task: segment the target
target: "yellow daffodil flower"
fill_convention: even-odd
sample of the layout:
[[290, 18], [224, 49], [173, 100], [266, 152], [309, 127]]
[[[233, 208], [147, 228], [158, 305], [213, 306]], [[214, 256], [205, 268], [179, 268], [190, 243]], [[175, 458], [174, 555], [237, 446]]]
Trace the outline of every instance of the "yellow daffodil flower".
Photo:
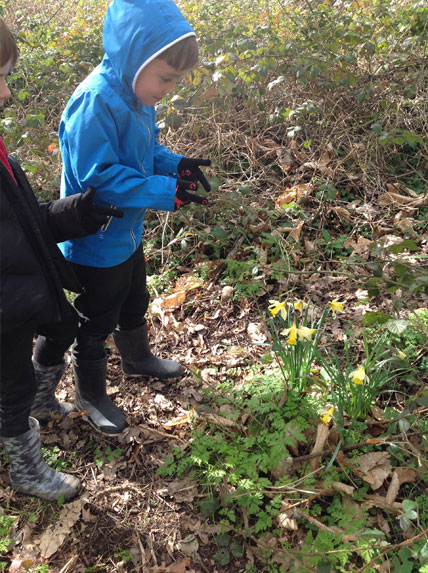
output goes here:
[[341, 303], [335, 299], [330, 303], [330, 307], [334, 314], [335, 313], [340, 313], [344, 312], [344, 303]]
[[294, 309], [297, 311], [302, 312], [303, 310], [307, 305], [308, 304], [302, 301], [303, 300], [299, 300], [294, 302]]
[[282, 330], [281, 334], [285, 336], [289, 336], [286, 342], [290, 345], [296, 345], [298, 340], [311, 340], [313, 335], [316, 331], [316, 329], [312, 329], [304, 326], [297, 328], [295, 321], [291, 327], [286, 329]]
[[328, 425], [333, 416], [334, 412], [334, 407], [331, 407], [326, 413], [325, 415], [320, 417], [321, 421], [326, 425]]
[[274, 300], [270, 300], [269, 303], [270, 303], [269, 310], [274, 318], [279, 311], [283, 320], [287, 320], [286, 302], [281, 302]]
[[406, 354], [402, 351], [398, 350], [396, 354], [393, 355], [401, 360], [405, 360], [407, 358]]
[[316, 331], [316, 329], [314, 329], [302, 326], [297, 329], [297, 335], [299, 336], [300, 340], [306, 339], [307, 340], [311, 340], [313, 335]]
[[296, 345], [297, 343], [297, 339], [296, 334], [297, 336], [297, 329], [295, 321], [290, 328], [285, 329], [280, 333], [285, 336], [289, 335], [289, 337], [286, 341], [287, 344], [292, 345]]
[[353, 371], [349, 374], [349, 378], [351, 378], [354, 383], [359, 385], [363, 385], [364, 382], [367, 378], [364, 365], [361, 365], [358, 369]]

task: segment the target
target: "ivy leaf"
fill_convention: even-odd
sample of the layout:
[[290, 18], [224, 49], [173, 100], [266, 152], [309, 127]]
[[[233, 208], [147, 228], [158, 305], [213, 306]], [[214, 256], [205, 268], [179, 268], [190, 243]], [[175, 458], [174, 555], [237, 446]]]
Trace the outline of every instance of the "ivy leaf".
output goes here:
[[214, 560], [221, 566], [227, 566], [230, 562], [230, 553], [227, 549], [223, 548], [218, 551], [214, 554]]
[[232, 554], [235, 558], [240, 558], [243, 556], [244, 552], [242, 546], [235, 540], [234, 539], [230, 545], [230, 550]]
[[216, 541], [220, 547], [226, 547], [230, 544], [231, 540], [231, 536], [229, 534], [225, 533], [224, 534], [218, 535], [215, 538]]

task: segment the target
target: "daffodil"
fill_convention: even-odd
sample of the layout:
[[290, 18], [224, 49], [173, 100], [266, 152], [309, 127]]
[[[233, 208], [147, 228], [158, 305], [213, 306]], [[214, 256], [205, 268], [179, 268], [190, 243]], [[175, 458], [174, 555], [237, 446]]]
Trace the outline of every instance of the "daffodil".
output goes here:
[[287, 320], [286, 302], [281, 302], [274, 300], [270, 300], [269, 303], [270, 303], [269, 310], [274, 318], [279, 311], [283, 320]]
[[309, 328], [304, 326], [297, 328], [297, 334], [300, 339], [301, 340], [305, 339], [307, 340], [311, 340], [313, 335], [316, 331], [316, 329]]
[[294, 309], [297, 311], [302, 312], [303, 310], [307, 305], [308, 304], [302, 301], [303, 300], [299, 300], [294, 302]]
[[297, 343], [297, 329], [295, 321], [290, 328], [288, 328], [284, 329], [281, 333], [285, 336], [289, 336], [289, 337], [286, 341], [287, 344], [292, 345], [296, 345]]
[[393, 355], [401, 360], [405, 360], [407, 357], [405, 353], [403, 351], [399, 350], [398, 350], [396, 354]]
[[334, 412], [334, 407], [331, 407], [326, 413], [325, 415], [320, 417], [321, 421], [326, 425], [328, 425], [333, 416]]
[[351, 378], [354, 383], [358, 385], [363, 385], [364, 382], [367, 378], [364, 365], [360, 365], [359, 368], [353, 371], [349, 374], [349, 378]]
[[330, 303], [330, 307], [334, 314], [335, 313], [340, 313], [344, 312], [344, 303], [337, 301], [337, 299], [335, 299]]

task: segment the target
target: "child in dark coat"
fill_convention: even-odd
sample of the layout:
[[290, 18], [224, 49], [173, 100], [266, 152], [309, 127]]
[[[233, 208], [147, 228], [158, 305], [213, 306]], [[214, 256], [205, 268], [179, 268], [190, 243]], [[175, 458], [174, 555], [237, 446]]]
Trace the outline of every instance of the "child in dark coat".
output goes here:
[[[55, 396], [55, 389], [67, 366], [64, 355], [78, 332], [78, 316], [66, 299], [63, 288], [76, 292], [81, 292], [80, 284], [56, 244], [66, 239], [80, 237], [96, 232], [112, 216], [121, 216], [121, 212], [93, 204], [95, 189], [90, 189], [81, 195], [39, 204], [24, 173], [16, 161], [9, 157], [3, 140], [0, 136], [0, 219], [1, 295], [0, 314], [1, 320], [0, 343], [0, 440], [8, 454], [12, 487], [26, 494], [50, 500], [63, 496], [66, 501], [75, 496], [80, 488], [80, 482], [76, 477], [53, 470], [44, 463], [40, 446], [39, 422], [49, 419], [51, 413], [67, 413], [73, 409], [71, 404], [59, 403]], [[4, 20], [0, 17], [0, 108], [11, 95], [5, 78], [16, 62], [18, 54], [16, 43]], [[38, 335], [33, 358], [33, 338]]]

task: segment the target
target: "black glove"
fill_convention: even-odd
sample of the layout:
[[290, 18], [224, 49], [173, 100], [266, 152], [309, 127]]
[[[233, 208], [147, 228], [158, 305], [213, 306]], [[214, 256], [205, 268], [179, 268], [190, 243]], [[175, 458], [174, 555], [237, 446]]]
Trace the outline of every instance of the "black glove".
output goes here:
[[177, 179], [176, 191], [175, 198], [175, 210], [179, 210], [182, 206], [193, 202], [205, 205], [209, 203], [207, 199], [194, 194], [187, 191], [189, 189], [195, 192], [198, 188], [198, 184], [193, 181], [189, 181], [182, 179]]
[[94, 234], [103, 226], [107, 225], [112, 217], [122, 218], [124, 213], [113, 206], [109, 207], [105, 207], [92, 203], [96, 193], [95, 188], [89, 187], [86, 192], [80, 195], [78, 202], [76, 206], [82, 221], [82, 225], [89, 234]]
[[179, 178], [189, 181], [199, 181], [207, 192], [211, 190], [211, 186], [203, 173], [200, 168], [200, 166], [211, 166], [211, 160], [207, 159], [197, 159], [184, 157], [179, 163], [177, 168]]

